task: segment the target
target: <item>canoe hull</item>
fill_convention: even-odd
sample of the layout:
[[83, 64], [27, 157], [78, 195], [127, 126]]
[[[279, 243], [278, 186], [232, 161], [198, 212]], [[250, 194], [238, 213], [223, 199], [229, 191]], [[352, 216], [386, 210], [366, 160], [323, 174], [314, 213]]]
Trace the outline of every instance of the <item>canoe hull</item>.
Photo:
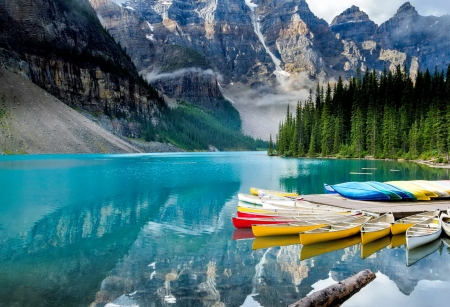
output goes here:
[[446, 235], [450, 237], [450, 215], [445, 214], [441, 214], [440, 219], [441, 217], [441, 221], [442, 229], [445, 233]]
[[251, 187], [250, 188], [250, 192], [253, 196], [254, 195], [258, 196], [260, 192], [271, 195], [281, 197], [297, 197], [298, 195], [298, 193], [290, 192], [285, 192], [269, 190], [262, 189]]
[[[248, 229], [252, 228], [252, 225], [257, 224], [279, 224], [288, 222], [286, 221], [266, 220], [262, 221], [261, 219], [254, 219], [238, 218], [234, 218], [233, 216], [232, 221], [235, 228], [240, 229], [248, 228]], [[294, 222], [295, 220], [291, 221]]]
[[300, 234], [298, 233], [322, 227], [328, 224], [321, 224], [301, 225], [297, 226], [294, 224], [279, 224], [277, 225], [252, 225], [252, 232], [255, 237], [278, 236], [287, 235], [291, 235]]
[[[346, 198], [357, 200], [390, 200], [389, 196], [388, 196], [381, 191], [373, 187], [368, 184], [360, 182], [345, 182], [347, 183], [342, 183], [334, 185], [329, 186], [334, 190], [340, 195]], [[327, 186], [325, 183], [325, 189]]]
[[396, 235], [404, 233], [408, 230], [407, 229], [414, 225], [413, 223], [406, 223], [398, 224], [400, 223], [395, 223], [391, 225], [391, 231], [392, 235]]
[[386, 226], [386, 228], [381, 230], [376, 231], [362, 232], [361, 233], [362, 244], [366, 244], [372, 242], [389, 235], [391, 231], [390, 226]]
[[379, 217], [369, 221], [361, 228], [361, 233], [362, 243], [365, 244], [379, 239], [386, 236], [391, 232], [390, 227], [391, 229], [391, 224], [395, 222], [394, 215], [390, 212], [389, 212]]
[[334, 240], [342, 239], [343, 238], [350, 237], [359, 233], [360, 229], [360, 225], [358, 225], [358, 226], [343, 230], [326, 232], [322, 233], [300, 233], [300, 241], [302, 245], [308, 245], [323, 242]]
[[[413, 249], [431, 242], [439, 238], [442, 232], [441, 221], [438, 217], [434, 219], [430, 219], [425, 221], [421, 223], [416, 224], [407, 230], [406, 235], [406, 244], [408, 249]], [[420, 235], [415, 234], [414, 229], [419, 226], [423, 224], [435, 225], [438, 227], [434, 228], [433, 227], [429, 228], [420, 229]], [[422, 234], [422, 231], [426, 232]]]
[[396, 235], [401, 234], [406, 232], [408, 228], [409, 228], [415, 224], [419, 223], [430, 218], [439, 214], [440, 210], [432, 210], [434, 211], [429, 211], [409, 216], [405, 218], [398, 220], [391, 224], [391, 231], [392, 235]]

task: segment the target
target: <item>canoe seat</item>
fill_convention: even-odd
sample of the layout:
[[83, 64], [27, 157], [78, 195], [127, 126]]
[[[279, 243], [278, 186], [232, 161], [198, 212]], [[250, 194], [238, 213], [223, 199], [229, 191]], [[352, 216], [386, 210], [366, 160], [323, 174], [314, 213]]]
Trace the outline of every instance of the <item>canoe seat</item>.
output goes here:
[[346, 229], [349, 227], [345, 226], [332, 226], [328, 229], [333, 230], [339, 230]]
[[381, 230], [385, 229], [389, 227], [389, 225], [385, 226], [364, 226], [362, 229], [362, 231], [366, 232], [370, 231], [374, 231]]

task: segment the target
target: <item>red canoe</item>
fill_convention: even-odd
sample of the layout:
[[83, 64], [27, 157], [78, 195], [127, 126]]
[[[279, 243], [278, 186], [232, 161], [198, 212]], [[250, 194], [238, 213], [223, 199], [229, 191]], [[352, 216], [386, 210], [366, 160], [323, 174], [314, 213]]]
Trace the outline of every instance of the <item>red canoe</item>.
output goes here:
[[[244, 228], [251, 228], [253, 224], [254, 225], [259, 224], [275, 224], [290, 223], [294, 222], [303, 221], [305, 220], [305, 217], [294, 218], [292, 217], [282, 217], [260, 218], [249, 218], [233, 217], [232, 220], [234, 227], [239, 229]], [[313, 220], [317, 218], [315, 216], [311, 216], [306, 219]]]

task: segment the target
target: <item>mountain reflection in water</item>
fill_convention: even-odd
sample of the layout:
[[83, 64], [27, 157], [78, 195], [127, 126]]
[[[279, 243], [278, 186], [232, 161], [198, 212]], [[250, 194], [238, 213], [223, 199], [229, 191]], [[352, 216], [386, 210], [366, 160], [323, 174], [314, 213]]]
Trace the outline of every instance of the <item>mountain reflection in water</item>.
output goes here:
[[[360, 238], [349, 239], [337, 248], [336, 242], [312, 252], [298, 244], [297, 237], [260, 241], [247, 232], [235, 232], [230, 219], [236, 212], [238, 192], [248, 193], [249, 186], [294, 190], [298, 189], [303, 193], [321, 193], [324, 182], [346, 181], [349, 171], [364, 167], [376, 167], [379, 173], [374, 172], [375, 180], [392, 180], [402, 176], [415, 179], [449, 179], [444, 170], [423, 169], [413, 164], [378, 161], [349, 161], [269, 158], [265, 153], [199, 153], [195, 154], [139, 155], [72, 155], [0, 157], [0, 244], [0, 306], [191, 306], [283, 306], [293, 303], [311, 292], [313, 285], [322, 280], [342, 280], [364, 269], [370, 269], [396, 286], [398, 302], [414, 306], [415, 292], [425, 288], [437, 297], [450, 281], [449, 248], [442, 243], [436, 251], [407, 267], [407, 254], [401, 238], [361, 248]], [[387, 290], [376, 287], [374, 295]], [[385, 169], [400, 169], [395, 175]], [[356, 296], [346, 303], [357, 300]]]

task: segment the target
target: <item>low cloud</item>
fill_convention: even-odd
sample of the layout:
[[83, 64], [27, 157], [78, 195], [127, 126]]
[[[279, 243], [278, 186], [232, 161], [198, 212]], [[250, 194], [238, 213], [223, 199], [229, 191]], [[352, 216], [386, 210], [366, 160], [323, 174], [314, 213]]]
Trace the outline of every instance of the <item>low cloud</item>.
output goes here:
[[144, 70], [139, 73], [150, 83], [159, 80], [179, 78], [187, 74], [191, 74], [193, 73], [198, 75], [209, 76], [214, 76], [217, 80], [221, 80], [222, 76], [216, 73], [211, 69], [204, 70], [200, 68], [186, 68], [167, 73], [162, 73], [158, 70], [154, 70], [150, 71]]

